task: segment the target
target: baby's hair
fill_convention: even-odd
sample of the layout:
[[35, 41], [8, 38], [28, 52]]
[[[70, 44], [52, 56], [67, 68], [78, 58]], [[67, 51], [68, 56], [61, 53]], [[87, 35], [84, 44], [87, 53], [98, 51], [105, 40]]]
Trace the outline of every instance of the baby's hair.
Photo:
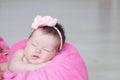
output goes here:
[[[46, 26], [40, 27], [37, 29], [42, 28], [42, 31], [47, 34], [53, 35], [55, 37], [59, 40], [59, 44], [62, 42], [62, 47], [64, 43], [66, 38], [65, 36], [65, 32], [64, 29], [61, 24], [58, 23], [54, 26], [58, 29], [60, 33], [60, 35], [56, 29], [50, 26]], [[30, 35], [29, 38], [30, 38], [36, 29], [34, 29]], [[60, 44], [58, 49], [59, 51], [59, 49], [61, 45]], [[62, 37], [62, 39], [60, 38]], [[61, 39], [62, 41], [60, 41]], [[60, 36], [61, 34], [61, 37]]]

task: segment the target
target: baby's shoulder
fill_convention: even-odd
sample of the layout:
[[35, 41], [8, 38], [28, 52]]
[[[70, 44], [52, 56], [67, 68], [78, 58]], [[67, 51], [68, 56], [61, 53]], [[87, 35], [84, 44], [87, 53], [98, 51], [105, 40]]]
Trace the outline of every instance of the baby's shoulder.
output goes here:
[[18, 49], [20, 50], [17, 50], [14, 54], [15, 57], [19, 57], [23, 56], [24, 50], [22, 49]]

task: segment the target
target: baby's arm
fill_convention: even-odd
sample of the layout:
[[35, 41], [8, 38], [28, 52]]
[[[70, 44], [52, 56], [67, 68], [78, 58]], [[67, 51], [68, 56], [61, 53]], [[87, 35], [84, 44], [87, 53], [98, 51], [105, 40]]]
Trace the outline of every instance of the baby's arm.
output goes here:
[[11, 58], [8, 63], [8, 70], [12, 72], [17, 70], [18, 68], [22, 66], [22, 64], [20, 64], [22, 61], [23, 54], [23, 50], [19, 50], [15, 52]]
[[19, 50], [15, 53], [14, 54], [8, 64], [8, 68], [11, 72], [23, 70], [34, 70], [39, 69], [39, 68], [44, 66], [45, 65], [49, 63], [50, 62], [48, 62], [41, 64], [30, 64], [23, 61], [24, 56], [23, 53], [24, 53], [23, 50]]

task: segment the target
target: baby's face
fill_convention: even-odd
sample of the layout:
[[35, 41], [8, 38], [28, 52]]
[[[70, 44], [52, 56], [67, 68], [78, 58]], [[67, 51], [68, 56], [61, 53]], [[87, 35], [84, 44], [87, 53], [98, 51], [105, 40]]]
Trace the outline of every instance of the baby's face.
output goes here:
[[25, 60], [26, 58], [27, 62], [31, 63], [36, 64], [42, 63], [50, 60], [57, 54], [58, 44], [58, 42], [56, 38], [48, 34], [41, 33], [43, 32], [40, 30], [36, 30], [28, 41], [24, 52], [25, 56]]

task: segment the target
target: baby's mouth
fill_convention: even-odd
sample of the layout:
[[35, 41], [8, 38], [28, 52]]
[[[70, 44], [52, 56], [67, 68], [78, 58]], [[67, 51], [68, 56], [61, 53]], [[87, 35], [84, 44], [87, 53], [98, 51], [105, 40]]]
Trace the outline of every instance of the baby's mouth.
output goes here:
[[35, 60], [41, 58], [39, 56], [35, 55], [33, 55], [32, 58], [33, 59]]

